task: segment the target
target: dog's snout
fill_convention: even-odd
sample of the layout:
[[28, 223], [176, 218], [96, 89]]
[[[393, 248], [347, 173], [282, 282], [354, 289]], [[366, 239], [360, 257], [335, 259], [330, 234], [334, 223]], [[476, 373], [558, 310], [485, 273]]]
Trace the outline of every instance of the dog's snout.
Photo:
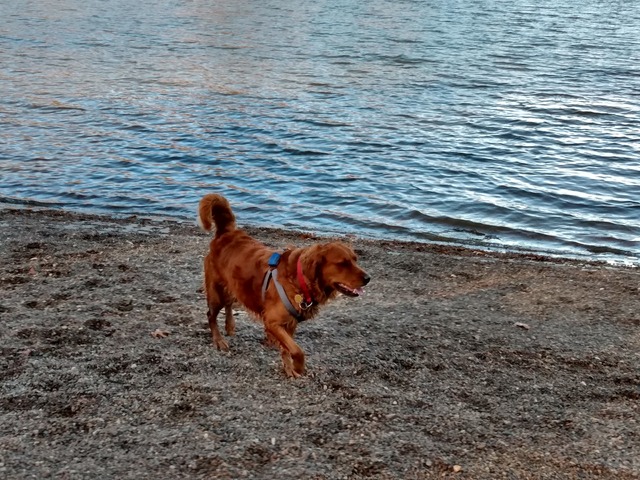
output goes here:
[[363, 278], [363, 284], [366, 285], [370, 282], [371, 278], [368, 274], [364, 273]]

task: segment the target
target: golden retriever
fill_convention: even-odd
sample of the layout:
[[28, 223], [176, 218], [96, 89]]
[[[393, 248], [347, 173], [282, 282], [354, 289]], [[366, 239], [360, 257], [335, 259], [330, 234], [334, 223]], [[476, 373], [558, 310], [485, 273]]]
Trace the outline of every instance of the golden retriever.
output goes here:
[[268, 339], [280, 347], [284, 370], [288, 377], [298, 377], [305, 372], [305, 354], [293, 338], [298, 322], [315, 316], [320, 306], [340, 293], [354, 298], [362, 293], [362, 287], [369, 283], [370, 277], [357, 263], [356, 254], [349, 246], [341, 242], [332, 242], [284, 251], [278, 261], [273, 257], [274, 251], [236, 227], [235, 217], [227, 200], [219, 194], [207, 194], [200, 200], [198, 212], [198, 222], [205, 231], [211, 231], [215, 226], [215, 234], [210, 244], [210, 250], [204, 261], [205, 290], [208, 307], [207, 315], [213, 342], [219, 350], [228, 350], [228, 345], [217, 327], [217, 316], [224, 306], [225, 312], [225, 329], [228, 336], [235, 333], [235, 322], [231, 305], [237, 300], [262, 321]]

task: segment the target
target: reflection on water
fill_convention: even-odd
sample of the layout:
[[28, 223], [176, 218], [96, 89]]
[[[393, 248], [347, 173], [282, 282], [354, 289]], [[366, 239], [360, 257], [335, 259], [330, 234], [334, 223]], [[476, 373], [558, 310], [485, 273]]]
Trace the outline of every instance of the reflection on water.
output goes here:
[[441, 1], [355, 2], [327, 0], [301, 5], [276, 0], [204, 2], [67, 1], [56, 4], [26, 1], [0, 3], [0, 146], [0, 199], [104, 212], [193, 216], [199, 196], [214, 190], [229, 196], [242, 222], [406, 239], [459, 241], [468, 244], [521, 247], [606, 258], [636, 258], [640, 253], [640, 57], [640, 6], [629, 2], [486, 1], [461, 4]]

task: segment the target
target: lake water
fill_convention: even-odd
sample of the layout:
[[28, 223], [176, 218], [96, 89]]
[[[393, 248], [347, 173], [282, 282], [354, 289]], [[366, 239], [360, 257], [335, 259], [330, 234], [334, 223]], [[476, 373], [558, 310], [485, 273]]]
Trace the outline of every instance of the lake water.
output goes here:
[[453, 0], [287, 1], [69, 0], [58, 2], [14, 0], [0, 3], [0, 201], [103, 213], [194, 217], [198, 198], [209, 192], [222, 192], [233, 204], [240, 223], [421, 241], [439, 241], [631, 262], [640, 258], [640, 2], [605, 0]]

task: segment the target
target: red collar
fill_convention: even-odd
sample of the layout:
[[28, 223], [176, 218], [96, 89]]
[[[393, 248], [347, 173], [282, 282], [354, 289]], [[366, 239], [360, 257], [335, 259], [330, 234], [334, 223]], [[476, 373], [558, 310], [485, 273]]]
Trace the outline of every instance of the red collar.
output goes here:
[[308, 286], [304, 278], [301, 260], [302, 259], [298, 258], [297, 267], [297, 279], [300, 286], [304, 295], [304, 299], [300, 303], [300, 308], [306, 309], [312, 306], [314, 302], [312, 297]]

